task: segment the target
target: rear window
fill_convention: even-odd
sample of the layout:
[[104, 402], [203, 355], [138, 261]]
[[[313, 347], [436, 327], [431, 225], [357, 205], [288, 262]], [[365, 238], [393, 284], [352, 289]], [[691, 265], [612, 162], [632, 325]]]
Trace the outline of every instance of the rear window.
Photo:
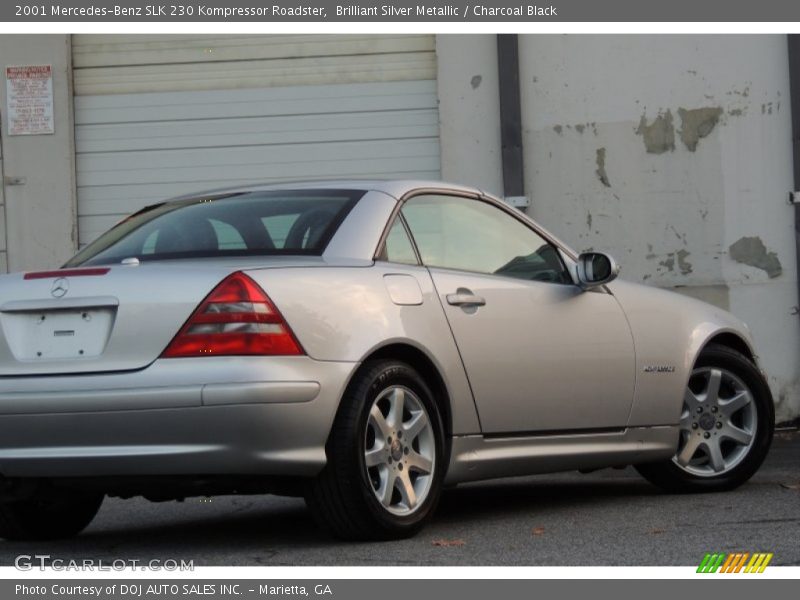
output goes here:
[[231, 195], [196, 198], [165, 203], [145, 209], [123, 221], [87, 246], [64, 266], [69, 267], [117, 263], [126, 258], [137, 258], [141, 261], [183, 258], [263, 255], [320, 255], [343, 220], [364, 192], [348, 190], [304, 190], [292, 191], [257, 192]]

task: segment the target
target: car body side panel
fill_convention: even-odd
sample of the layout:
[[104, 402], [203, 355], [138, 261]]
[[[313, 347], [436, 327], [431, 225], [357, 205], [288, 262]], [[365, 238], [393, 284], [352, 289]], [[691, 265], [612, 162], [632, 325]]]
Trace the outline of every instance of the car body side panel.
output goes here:
[[[362, 361], [377, 349], [395, 343], [404, 343], [422, 350], [437, 368], [446, 385], [451, 403], [453, 435], [481, 432], [476, 409], [462, 362], [429, 273], [424, 267], [401, 265], [378, 262], [370, 268], [320, 268], [260, 270], [248, 271], [248, 275], [258, 282], [275, 303], [309, 356], [319, 361]], [[393, 301], [390, 289], [392, 279], [383, 276], [392, 274], [412, 276], [422, 292], [422, 304], [401, 304]]]
[[[630, 414], [634, 393], [634, 349], [627, 321], [617, 302], [605, 292], [585, 292], [574, 286], [433, 268], [431, 272], [466, 368], [485, 433], [491, 434], [624, 427]], [[482, 298], [483, 306], [452, 306], [447, 299], [458, 290], [465, 290]]]
[[628, 426], [674, 425], [679, 422], [685, 387], [698, 354], [710, 339], [720, 333], [732, 333], [742, 338], [749, 347], [753, 347], [746, 325], [731, 314], [712, 305], [668, 291], [618, 280], [608, 286], [624, 310], [633, 332], [636, 354], [636, 397], [629, 420]]
[[453, 439], [450, 461], [446, 482], [450, 484], [504, 477], [520, 476], [578, 469], [596, 469], [610, 467], [623, 467], [628, 465], [666, 459], [673, 455], [677, 446], [679, 431], [678, 426], [630, 427], [616, 431], [594, 432], [579, 434], [498, 437], [462, 436]]

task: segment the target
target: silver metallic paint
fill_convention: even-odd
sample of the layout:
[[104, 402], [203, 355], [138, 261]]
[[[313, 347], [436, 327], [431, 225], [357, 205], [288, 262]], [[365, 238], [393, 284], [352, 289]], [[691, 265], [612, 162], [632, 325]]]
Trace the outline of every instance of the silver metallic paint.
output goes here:
[[[13, 358], [5, 334], [0, 335], [0, 475], [31, 476], [223, 473], [314, 475], [326, 462], [324, 446], [344, 389], [363, 360], [387, 345], [405, 344], [426, 355], [444, 380], [452, 415], [452, 451], [448, 482], [566, 469], [608, 466], [671, 456], [676, 449], [683, 392], [696, 357], [706, 343], [720, 333], [734, 333], [753, 348], [746, 326], [727, 312], [682, 296], [618, 280], [589, 292], [497, 277], [428, 269], [372, 261], [400, 200], [424, 192], [480, 197], [517, 218], [557, 245], [575, 280], [577, 254], [525, 215], [477, 189], [434, 182], [402, 181], [341, 181], [242, 187], [228, 190], [341, 188], [369, 190], [336, 232], [322, 257], [262, 257], [170, 261], [113, 266], [108, 276], [68, 278], [70, 289], [62, 299], [52, 299], [53, 279], [24, 281], [21, 274], [0, 275], [0, 327], [7, 314], [98, 302], [118, 303], [115, 328], [103, 355], [94, 359], [19, 362]], [[228, 274], [243, 269], [265, 289], [287, 319], [308, 357], [225, 357], [158, 360], [158, 356], [201, 300]], [[459, 352], [445, 314], [473, 344], [496, 337], [497, 328], [485, 323], [472, 332], [466, 325], [494, 307], [507, 309], [503, 330], [511, 339], [507, 360], [524, 357], [519, 378], [492, 355], [482, 362], [478, 345]], [[445, 298], [466, 283], [487, 300], [486, 307], [449, 306]], [[422, 296], [408, 303], [408, 288], [394, 293], [385, 278], [413, 278]], [[507, 292], [527, 286], [525, 311], [511, 305]], [[564, 384], [582, 372], [603, 390], [593, 398], [588, 385]], [[644, 365], [675, 364], [675, 373], [644, 373]], [[546, 307], [565, 306], [564, 315], [533, 312], [543, 301]], [[557, 432], [578, 427], [610, 427], [607, 432]], [[474, 381], [470, 384], [462, 359], [462, 352]], [[504, 351], [498, 339], [491, 352]], [[506, 437], [484, 437], [491, 430]], [[481, 415], [472, 396], [475, 387]]]
[[450, 464], [445, 483], [457, 483], [487, 479], [579, 469], [588, 469], [619, 466], [668, 458], [674, 454], [678, 438], [678, 426], [631, 428], [613, 432], [583, 433], [568, 433], [554, 435], [496, 438], [488, 438], [478, 435], [453, 438]]
[[[583, 293], [578, 287], [440, 269], [434, 268], [431, 272], [464, 363], [477, 405], [484, 433], [520, 432], [590, 428], [623, 427], [627, 422], [633, 400], [635, 359], [633, 341], [624, 315], [617, 302], [608, 294]], [[450, 306], [445, 297], [464, 288], [484, 299], [485, 305]], [[523, 364], [508, 357], [526, 357]]]

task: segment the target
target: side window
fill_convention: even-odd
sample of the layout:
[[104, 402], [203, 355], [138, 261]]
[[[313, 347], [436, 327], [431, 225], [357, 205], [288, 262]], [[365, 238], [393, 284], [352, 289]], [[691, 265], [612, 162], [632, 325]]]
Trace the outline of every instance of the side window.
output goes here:
[[411, 242], [400, 218], [396, 218], [387, 235], [383, 250], [380, 257], [383, 260], [395, 263], [417, 265], [418, 261]]
[[430, 266], [506, 276], [521, 279], [565, 284], [573, 282], [556, 248], [527, 226], [498, 208], [482, 201], [448, 196], [417, 196], [408, 201], [402, 211], [421, 256], [423, 263]]

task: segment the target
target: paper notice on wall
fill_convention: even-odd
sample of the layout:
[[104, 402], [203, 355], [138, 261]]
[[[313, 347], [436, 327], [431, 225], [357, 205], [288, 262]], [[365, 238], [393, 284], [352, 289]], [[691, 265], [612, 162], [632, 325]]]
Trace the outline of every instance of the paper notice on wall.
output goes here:
[[37, 135], [54, 133], [52, 65], [32, 65], [34, 66], [12, 66], [6, 67], [7, 112], [8, 130], [8, 135]]

